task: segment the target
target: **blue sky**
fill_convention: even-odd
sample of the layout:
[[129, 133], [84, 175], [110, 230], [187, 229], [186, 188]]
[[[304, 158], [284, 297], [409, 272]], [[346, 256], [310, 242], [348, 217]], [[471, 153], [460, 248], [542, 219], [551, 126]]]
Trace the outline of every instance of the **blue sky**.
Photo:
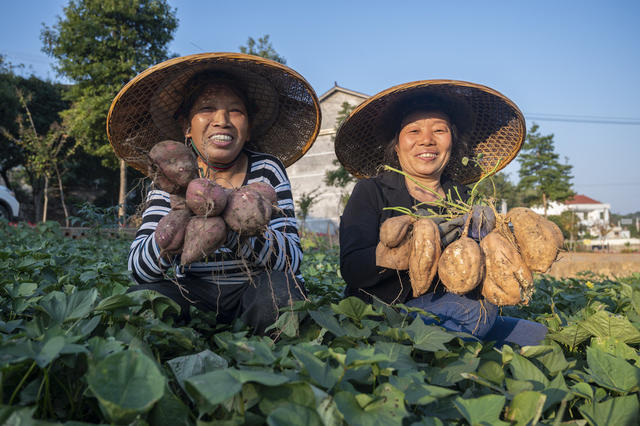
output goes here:
[[[180, 22], [169, 50], [180, 55], [211, 51], [237, 51], [249, 38], [269, 34], [274, 47], [287, 60], [287, 64], [304, 76], [320, 95], [330, 89], [336, 81], [343, 87], [368, 94], [374, 94], [393, 85], [421, 79], [444, 78], [464, 80], [487, 85], [510, 97], [524, 113], [529, 127], [535, 121], [543, 134], [553, 133], [557, 152], [573, 166], [574, 190], [611, 205], [614, 213], [627, 213], [640, 210], [640, 1], [455, 1], [312, 1], [230, 1], [168, 0], [177, 13]], [[62, 13], [67, 0], [4, 0], [0, 17], [0, 50], [13, 64], [24, 64], [39, 77], [59, 80], [51, 66], [52, 60], [41, 52], [40, 30], [43, 23], [51, 26]], [[517, 182], [518, 165], [515, 161], [504, 170]]]

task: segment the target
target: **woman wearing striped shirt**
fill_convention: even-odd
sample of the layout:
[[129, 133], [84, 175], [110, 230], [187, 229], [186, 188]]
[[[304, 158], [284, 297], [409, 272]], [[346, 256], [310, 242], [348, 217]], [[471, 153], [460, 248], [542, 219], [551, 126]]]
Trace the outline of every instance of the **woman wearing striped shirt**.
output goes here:
[[[229, 322], [239, 317], [257, 333], [262, 333], [277, 317], [279, 309], [306, 297], [300, 269], [302, 254], [290, 184], [284, 167], [299, 158], [311, 145], [317, 134], [319, 119], [317, 98], [308, 84], [292, 70], [277, 63], [248, 55], [232, 54], [204, 54], [170, 60], [143, 73], [126, 86], [114, 101], [109, 119], [126, 105], [126, 92], [149, 83], [150, 76], [158, 87], [149, 102], [149, 114], [153, 125], [161, 134], [156, 142], [176, 134], [176, 126], [186, 142], [196, 154], [201, 177], [205, 177], [226, 188], [236, 188], [255, 182], [268, 182], [277, 192], [277, 206], [263, 235], [247, 238], [229, 230], [225, 244], [204, 261], [181, 266], [173, 256], [161, 256], [155, 237], [155, 230], [160, 219], [171, 210], [170, 194], [154, 188], [147, 195], [143, 220], [130, 249], [128, 266], [136, 285], [129, 290], [155, 290], [179, 302], [186, 317], [190, 306], [216, 312], [220, 321]], [[111, 138], [115, 150], [125, 161], [128, 157], [118, 152], [119, 144]]]

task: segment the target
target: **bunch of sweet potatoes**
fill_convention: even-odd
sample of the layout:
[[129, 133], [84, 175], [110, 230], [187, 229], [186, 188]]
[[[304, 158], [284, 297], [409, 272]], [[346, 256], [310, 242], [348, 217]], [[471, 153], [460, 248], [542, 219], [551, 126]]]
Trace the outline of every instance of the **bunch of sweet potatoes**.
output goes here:
[[277, 197], [274, 188], [267, 183], [261, 182], [252, 183], [237, 189], [227, 189], [210, 180], [198, 177], [197, 161], [191, 150], [183, 143], [172, 141], [165, 141], [155, 145], [149, 153], [149, 175], [154, 181], [156, 187], [170, 193], [171, 211], [160, 220], [155, 232], [155, 238], [163, 256], [171, 256], [180, 255], [180, 263], [184, 265], [205, 259], [223, 245], [227, 237], [228, 227], [245, 237], [258, 235], [265, 231], [270, 220]]
[[385, 268], [402, 270], [408, 268], [414, 297], [421, 295], [429, 289], [437, 275], [447, 291], [457, 294], [464, 294], [479, 287], [486, 300], [498, 306], [527, 304], [534, 290], [532, 272], [546, 272], [554, 261], [563, 244], [562, 233], [556, 225], [527, 208], [513, 208], [506, 216], [497, 215], [498, 226], [478, 242], [467, 236], [469, 229], [469, 220], [465, 225], [462, 236], [442, 250], [438, 227], [433, 220], [424, 217], [417, 219], [406, 215], [390, 218], [381, 225], [380, 242], [376, 250], [376, 264]]

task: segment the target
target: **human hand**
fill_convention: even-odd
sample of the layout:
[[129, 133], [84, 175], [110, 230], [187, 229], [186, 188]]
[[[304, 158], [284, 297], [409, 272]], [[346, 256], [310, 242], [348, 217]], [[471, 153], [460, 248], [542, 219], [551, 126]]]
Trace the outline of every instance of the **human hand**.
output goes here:
[[[474, 205], [472, 209], [471, 214], [471, 220], [468, 232], [468, 236], [478, 241], [483, 238], [495, 228], [496, 222], [496, 218], [493, 209], [487, 206]], [[461, 217], [466, 221], [468, 217], [468, 213]]]

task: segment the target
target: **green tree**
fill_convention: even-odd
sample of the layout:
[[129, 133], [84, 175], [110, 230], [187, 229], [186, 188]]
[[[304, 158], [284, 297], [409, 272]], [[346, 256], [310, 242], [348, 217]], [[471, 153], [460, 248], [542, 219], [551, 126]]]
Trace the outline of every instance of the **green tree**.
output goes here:
[[246, 46], [240, 46], [240, 50], [242, 53], [254, 55], [273, 60], [282, 64], [286, 64], [286, 59], [278, 54], [274, 48], [269, 40], [270, 35], [264, 35], [263, 37], [259, 37], [257, 41], [250, 36], [247, 41]]
[[494, 175], [480, 182], [477, 187], [478, 194], [486, 198], [493, 198], [496, 204], [496, 208], [500, 209], [501, 200], [505, 200], [509, 209], [522, 205], [522, 201], [517, 189], [517, 185], [513, 184], [510, 180], [508, 174], [501, 172], [499, 172]]
[[530, 206], [535, 205], [542, 205], [544, 209], [544, 215], [547, 216], [547, 210], [550, 201], [563, 201], [573, 196], [571, 178], [572, 166], [567, 163], [563, 164], [558, 160], [559, 156], [554, 149], [553, 134], [541, 135], [537, 124], [533, 124], [527, 135], [522, 151], [518, 158], [520, 165], [518, 190], [523, 194], [525, 203]]
[[[168, 57], [167, 45], [171, 41], [178, 22], [174, 11], [165, 0], [71, 0], [53, 28], [44, 26], [40, 36], [44, 43], [43, 51], [57, 60], [56, 71], [73, 82], [67, 97], [72, 103], [71, 108], [63, 113], [64, 124], [71, 136], [75, 137], [88, 152], [103, 159], [103, 163], [115, 168], [118, 162], [108, 142], [105, 130], [107, 113], [112, 100], [123, 85], [140, 72]], [[126, 191], [126, 165], [120, 160], [120, 216], [123, 217]]]
[[[333, 165], [337, 167], [326, 171], [324, 181], [327, 186], [337, 187], [342, 189], [341, 200], [341, 205], [344, 206], [348, 200], [349, 194], [345, 188], [351, 183], [355, 182], [356, 180], [342, 165], [337, 159], [333, 159]], [[353, 110], [356, 107], [345, 101], [342, 103], [341, 108], [336, 117], [335, 126], [336, 131]], [[332, 139], [335, 143], [335, 134]]]
[[310, 212], [311, 208], [316, 202], [319, 197], [320, 197], [319, 188], [317, 188], [307, 193], [307, 192], [302, 193], [297, 199], [296, 203], [298, 207], [298, 215], [301, 219], [302, 224], [301, 228], [304, 232], [306, 220]]
[[575, 242], [579, 235], [580, 235], [586, 231], [586, 227], [582, 225], [579, 218], [576, 213], [570, 210], [566, 210], [559, 215], [552, 215], [548, 216], [548, 219], [555, 223], [561, 230], [565, 239], [565, 243], [567, 247], [572, 250], [575, 248]]

